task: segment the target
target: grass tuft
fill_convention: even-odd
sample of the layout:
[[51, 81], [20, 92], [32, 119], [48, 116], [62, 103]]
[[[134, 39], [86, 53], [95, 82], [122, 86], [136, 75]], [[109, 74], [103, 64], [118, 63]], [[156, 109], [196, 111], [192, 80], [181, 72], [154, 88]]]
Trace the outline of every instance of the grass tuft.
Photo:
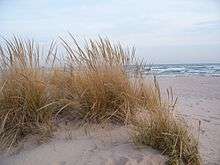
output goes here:
[[[110, 121], [120, 123], [128, 123], [135, 112], [136, 106], [145, 105], [147, 101], [149, 106], [154, 106], [159, 103], [154, 100], [154, 102], [147, 100], [153, 99], [153, 95], [154, 91], [148, 89], [144, 83], [144, 80], [139, 76], [138, 80], [131, 80], [131, 76], [127, 71], [126, 66], [133, 65], [136, 63], [134, 57], [135, 49], [128, 49], [124, 50], [120, 44], [112, 44], [108, 39], [90, 40], [85, 42], [84, 46], [80, 46], [71, 34], [71, 42], [61, 39], [68, 55], [65, 69], [63, 71], [54, 71], [54, 79], [52, 83], [55, 89], [63, 99], [67, 101], [66, 107], [62, 112], [66, 112], [68, 108], [72, 114], [75, 114], [87, 121], [102, 122]], [[55, 81], [58, 79], [62, 81]], [[137, 69], [136, 73], [139, 73]]]
[[158, 109], [157, 111], [149, 112], [148, 113], [147, 117], [143, 119], [137, 120], [133, 124], [133, 139], [136, 145], [142, 145], [151, 146], [152, 148], [160, 150], [163, 154], [169, 156], [168, 164], [173, 165], [189, 164], [190, 165], [200, 165], [201, 161], [198, 150], [198, 139], [195, 139], [191, 133], [190, 133], [188, 128], [185, 122], [181, 119], [174, 115], [174, 112], [165, 109]]
[[5, 40], [5, 50], [1, 46], [0, 52], [1, 64], [0, 93], [0, 136], [1, 148], [9, 148], [14, 145], [28, 134], [42, 132], [36, 130], [43, 130], [40, 128], [51, 125], [52, 113], [50, 109], [51, 101], [49, 94], [48, 88], [47, 75], [46, 71], [40, 67], [41, 50], [38, 45], [33, 42], [35, 41], [26, 40], [22, 40], [15, 37], [12, 41]]

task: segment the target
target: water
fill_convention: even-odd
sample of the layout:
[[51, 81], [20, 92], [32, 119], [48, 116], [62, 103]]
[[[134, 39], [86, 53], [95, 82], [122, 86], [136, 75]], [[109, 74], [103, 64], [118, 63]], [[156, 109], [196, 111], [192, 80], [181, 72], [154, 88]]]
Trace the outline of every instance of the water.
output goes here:
[[204, 75], [204, 76], [208, 75], [215, 76], [220, 76], [220, 63], [209, 63], [205, 64], [162, 64], [146, 65], [143, 70], [147, 75], [149, 72], [149, 67], [151, 72], [157, 75]]

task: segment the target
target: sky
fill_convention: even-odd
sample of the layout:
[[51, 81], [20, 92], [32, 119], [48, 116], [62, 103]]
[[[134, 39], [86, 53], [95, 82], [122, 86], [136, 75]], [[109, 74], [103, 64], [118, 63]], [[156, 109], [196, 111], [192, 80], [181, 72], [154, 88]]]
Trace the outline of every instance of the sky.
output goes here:
[[13, 35], [18, 35], [25, 38], [33, 38], [42, 43], [47, 43], [59, 36], [67, 37], [67, 32], [71, 32], [75, 36], [81, 38], [97, 38], [98, 36], [107, 37], [115, 42], [120, 41], [123, 45], [136, 46], [136, 56], [143, 58], [150, 63], [220, 63], [220, 0], [101, 0], [23, 0], [0, 0], [0, 35], [9, 39]]

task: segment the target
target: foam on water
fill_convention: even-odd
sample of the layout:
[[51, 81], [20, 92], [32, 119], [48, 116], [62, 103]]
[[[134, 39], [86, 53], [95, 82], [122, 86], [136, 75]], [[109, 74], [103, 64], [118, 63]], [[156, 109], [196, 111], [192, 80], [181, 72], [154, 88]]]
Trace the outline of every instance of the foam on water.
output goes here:
[[146, 70], [145, 68], [146, 71], [150, 69], [148, 68], [151, 68], [151, 72], [157, 75], [207, 75], [216, 76], [220, 76], [220, 63], [211, 63], [207, 64], [159, 64], [149, 65], [145, 66]]

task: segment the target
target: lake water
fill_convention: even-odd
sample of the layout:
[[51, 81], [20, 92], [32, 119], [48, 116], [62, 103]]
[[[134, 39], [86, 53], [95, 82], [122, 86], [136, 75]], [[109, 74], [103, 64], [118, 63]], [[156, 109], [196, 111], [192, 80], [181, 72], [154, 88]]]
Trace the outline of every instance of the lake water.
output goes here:
[[162, 64], [146, 65], [143, 70], [146, 74], [148, 74], [150, 69], [150, 72], [155, 74], [156, 75], [203, 75], [220, 76], [220, 63], [208, 63], [206, 64]]

